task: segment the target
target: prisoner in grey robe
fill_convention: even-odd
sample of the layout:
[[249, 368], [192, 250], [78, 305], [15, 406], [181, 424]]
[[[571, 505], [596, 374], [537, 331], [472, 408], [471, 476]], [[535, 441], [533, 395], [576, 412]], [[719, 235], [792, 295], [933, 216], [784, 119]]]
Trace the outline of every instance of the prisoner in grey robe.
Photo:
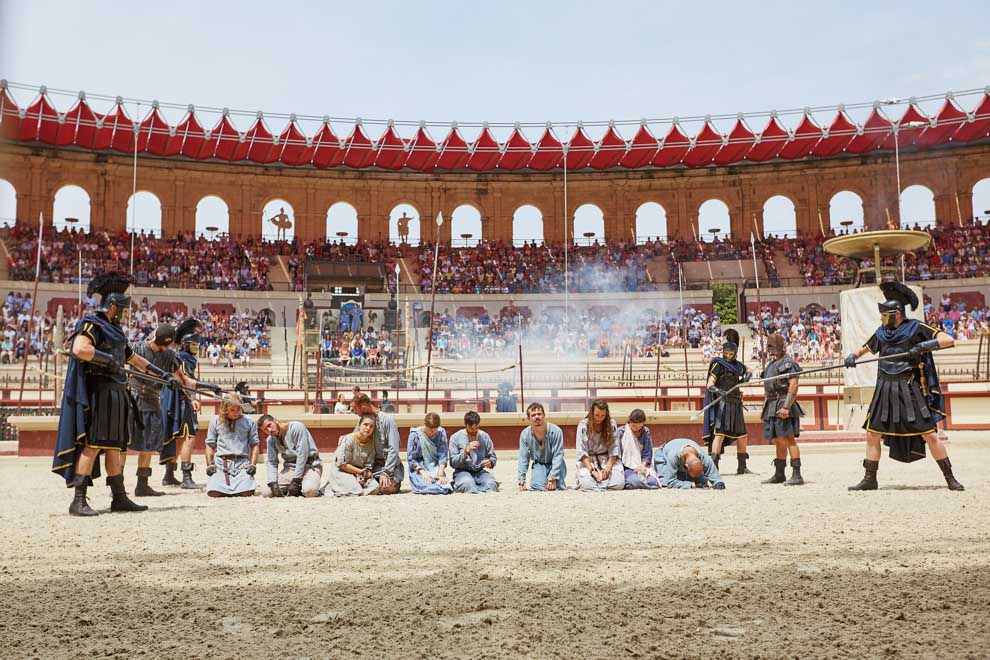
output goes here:
[[361, 470], [373, 470], [376, 458], [376, 446], [373, 440], [364, 445], [359, 444], [355, 432], [341, 437], [335, 454], [333, 467], [328, 470], [322, 490], [323, 494], [338, 496], [363, 495], [376, 495], [380, 489], [377, 479], [373, 477], [362, 483], [358, 476], [341, 470], [341, 466], [346, 464]]
[[[724, 483], [716, 466], [706, 451], [694, 441], [684, 438], [678, 438], [669, 441], [654, 452], [654, 467], [662, 485], [668, 488], [688, 489], [693, 487], [724, 487]], [[692, 479], [686, 470], [684, 452], [689, 445], [697, 451], [703, 466], [703, 473], [696, 479]]]
[[[263, 497], [270, 497], [272, 493], [268, 483], [276, 482], [284, 492], [293, 479], [302, 479], [302, 493], [304, 497], [318, 496], [322, 477], [322, 461], [314, 439], [304, 424], [296, 421], [288, 422], [284, 437], [269, 436], [267, 443], [267, 483], [262, 486], [261, 493]], [[284, 464], [279, 470], [279, 457]]]
[[566, 490], [566, 464], [564, 460], [564, 446], [562, 430], [554, 424], [546, 423], [545, 435], [542, 442], [537, 439], [531, 426], [527, 426], [520, 434], [520, 444], [517, 481], [520, 484], [525, 484], [527, 473], [532, 466], [532, 473], [529, 490], [536, 491], [545, 491], [549, 480], [556, 480], [558, 491]]
[[454, 470], [453, 485], [454, 492], [467, 493], [479, 493], [494, 492], [498, 490], [498, 483], [492, 473], [481, 465], [484, 460], [490, 460], [493, 469], [497, 461], [491, 438], [485, 431], [479, 430], [476, 438], [480, 446], [470, 452], [465, 453], [471, 439], [466, 430], [462, 429], [456, 432], [450, 439], [450, 463]]
[[[393, 415], [379, 411], [376, 416], [376, 421], [374, 433], [375, 449], [375, 462], [373, 470], [375, 476], [378, 480], [382, 473], [388, 474], [400, 486], [404, 476], [404, 468], [400, 459], [401, 439], [396, 421]], [[354, 429], [354, 434], [358, 431], [360, 424], [360, 417]]]
[[[440, 465], [446, 467], [448, 460], [448, 438], [445, 430], [442, 426], [437, 428], [432, 438], [428, 436], [426, 427], [415, 427], [411, 429], [407, 443], [407, 459], [409, 464], [410, 482], [413, 492], [417, 494], [449, 494], [453, 491], [451, 484], [446, 478], [446, 469], [442, 472], [445, 479], [442, 484], [438, 479], [441, 475]], [[434, 478], [433, 482], [428, 481], [419, 470], [423, 470]]]
[[[624, 473], [619, 458], [619, 443], [615, 435], [615, 422], [610, 419], [610, 427], [600, 432], [593, 431], [589, 420], [585, 418], [579, 422], [576, 430], [577, 474], [577, 489], [587, 491], [622, 490], [625, 484]], [[615, 458], [608, 479], [597, 480], [583, 462], [583, 458], [588, 458], [594, 470], [603, 472], [613, 457]]]
[[215, 473], [209, 477], [206, 488], [207, 492], [216, 492], [226, 495], [234, 495], [255, 490], [255, 478], [247, 473], [251, 448], [259, 444], [258, 428], [255, 422], [246, 416], [242, 416], [235, 420], [231, 429], [219, 416], [215, 416], [210, 422], [205, 443], [215, 451], [214, 459]]

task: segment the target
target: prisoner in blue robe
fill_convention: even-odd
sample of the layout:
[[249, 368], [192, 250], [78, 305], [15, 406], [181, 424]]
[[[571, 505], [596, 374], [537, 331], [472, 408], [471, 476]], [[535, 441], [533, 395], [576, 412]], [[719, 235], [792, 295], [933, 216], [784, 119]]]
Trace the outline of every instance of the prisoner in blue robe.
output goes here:
[[616, 435], [620, 448], [620, 460], [624, 469], [625, 489], [659, 489], [661, 485], [658, 476], [653, 468], [653, 444], [650, 430], [645, 424], [645, 413], [637, 408], [630, 413], [629, 422], [617, 429]]
[[493, 474], [488, 470], [494, 469], [497, 460], [492, 441], [488, 433], [480, 429], [480, 417], [477, 412], [469, 411], [464, 417], [466, 428], [456, 432], [450, 439], [450, 463], [454, 470], [453, 488], [455, 492], [466, 493], [477, 493], [496, 492], [499, 485]]
[[[656, 450], [653, 458], [655, 470], [663, 487], [683, 489], [711, 487], [715, 489], [724, 489], [724, 483], [713, 460], [701, 446], [692, 440], [683, 437], [671, 440]], [[695, 457], [701, 462], [702, 470], [698, 477], [692, 477], [689, 473], [687, 462]]]
[[556, 490], [566, 490], [566, 465], [564, 459], [564, 443], [562, 430], [554, 424], [543, 421], [541, 408], [540, 424], [533, 424], [533, 413], [529, 412], [531, 424], [521, 432], [518, 465], [518, 475], [517, 482], [521, 490], [525, 488], [527, 474], [532, 467], [529, 491], [547, 491], [548, 482], [552, 480], [556, 482]]
[[412, 489], [415, 494], [443, 495], [452, 493], [452, 487], [446, 473], [448, 461], [448, 438], [445, 430], [440, 424], [440, 416], [436, 413], [428, 413], [423, 426], [411, 428], [407, 443], [407, 455]]
[[[397, 424], [393, 415], [378, 410], [368, 395], [362, 392], [357, 394], [352, 401], [352, 411], [359, 415], [369, 414], [375, 417], [374, 437], [376, 453], [373, 471], [375, 479], [382, 485], [378, 493], [385, 496], [398, 493], [406, 472], [400, 459], [400, 446], [401, 440]], [[382, 475], [387, 475], [392, 482], [389, 486], [382, 484]], [[354, 429], [355, 434], [359, 429], [360, 419]]]

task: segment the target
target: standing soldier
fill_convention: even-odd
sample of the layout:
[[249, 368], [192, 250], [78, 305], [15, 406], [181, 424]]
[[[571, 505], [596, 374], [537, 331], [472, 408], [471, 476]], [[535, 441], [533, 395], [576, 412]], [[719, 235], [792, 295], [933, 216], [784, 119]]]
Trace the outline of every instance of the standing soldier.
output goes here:
[[715, 357], [710, 361], [705, 399], [706, 406], [714, 400], [721, 399], [704, 413], [703, 437], [713, 461], [717, 468], [725, 444], [737, 443], [737, 474], [752, 474], [747, 467], [748, 456], [746, 439], [747, 435], [741, 391], [737, 390], [729, 392], [736, 385], [747, 382], [751, 375], [743, 363], [736, 359], [739, 345], [739, 336], [737, 331], [730, 328], [725, 331], [721, 357]]
[[[795, 360], [786, 354], [786, 342], [781, 334], [775, 333], [767, 338], [767, 350], [770, 360], [760, 378], [775, 378], [764, 382], [766, 398], [762, 413], [764, 439], [775, 443], [774, 475], [761, 483], [768, 484], [803, 485], [800, 454], [796, 439], [800, 433], [800, 417], [804, 414], [796, 400], [801, 369]], [[791, 479], [786, 479], [785, 472], [788, 454], [791, 460], [792, 474]]]
[[[166, 438], [160, 400], [163, 384], [133, 377], [128, 384], [137, 405], [137, 414], [130, 418], [131, 449], [138, 451], [137, 484], [133, 492], [136, 497], [165, 495], [151, 488], [148, 481], [152, 473], [151, 461], [154, 454], [159, 453], [161, 463], [168, 465], [175, 455], [175, 447], [171, 438]], [[133, 352], [165, 372], [172, 373], [178, 370], [174, 351], [170, 348], [175, 338], [175, 327], [169, 324], [162, 324], [157, 327], [153, 338], [137, 342], [131, 347]], [[122, 455], [122, 464], [126, 456]]]
[[[166, 474], [162, 485], [180, 485], [182, 489], [196, 489], [200, 487], [191, 479], [194, 466], [192, 462], [192, 452], [198, 430], [198, 414], [200, 410], [200, 402], [188, 391], [173, 387], [163, 391], [161, 402], [166, 430], [168, 434], [166, 441], [176, 442], [177, 456], [173, 454], [170, 461], [166, 465]], [[223, 390], [217, 385], [206, 383], [197, 383], [196, 377], [197, 367], [196, 348], [199, 343], [200, 322], [193, 317], [180, 323], [176, 330], [176, 342], [181, 347], [176, 354], [178, 366], [177, 373], [181, 378], [181, 384], [189, 388], [201, 388], [210, 390], [219, 395]], [[174, 476], [176, 460], [181, 461], [182, 481], [178, 482]]]
[[87, 502], [87, 489], [100, 474], [98, 456], [104, 453], [107, 481], [112, 493], [111, 511], [144, 511], [149, 507], [136, 504], [128, 498], [125, 490], [121, 455], [129, 445], [129, 418], [133, 414], [124, 367], [124, 363], [168, 381], [174, 380], [172, 375], [160, 369], [132, 351], [120, 324], [122, 312], [130, 307], [130, 297], [125, 294], [131, 280], [126, 275], [115, 273], [104, 273], [92, 279], [88, 286], [87, 295], [101, 294], [99, 309], [78, 321], [71, 337], [71, 355], [67, 370], [52, 470], [60, 474], [76, 492], [68, 513], [78, 516], [98, 516]]
[[[867, 445], [864, 478], [848, 490], [875, 490], [879, 487], [876, 479], [881, 453], [881, 440], [888, 446], [891, 459], [910, 463], [925, 457], [927, 445], [940, 468], [950, 490], [961, 491], [965, 488], [955, 479], [947, 453], [937, 434], [937, 425], [944, 417], [944, 403], [931, 351], [954, 346], [952, 337], [915, 319], [906, 319], [905, 306], [916, 309], [919, 301], [913, 291], [899, 282], [883, 282], [880, 287], [887, 299], [878, 304], [882, 324], [862, 347], [847, 356], [844, 363], [846, 368], [855, 368], [857, 359], [868, 351], [879, 355], [877, 383], [864, 426], [867, 432]], [[889, 359], [882, 358], [908, 352], [908, 357]]]

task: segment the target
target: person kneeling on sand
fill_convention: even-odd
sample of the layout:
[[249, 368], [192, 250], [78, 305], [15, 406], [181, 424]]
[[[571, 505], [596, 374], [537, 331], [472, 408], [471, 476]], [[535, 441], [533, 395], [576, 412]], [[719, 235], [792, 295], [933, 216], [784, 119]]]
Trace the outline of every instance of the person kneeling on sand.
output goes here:
[[520, 445], [518, 463], [518, 491], [526, 491], [526, 475], [532, 465], [532, 475], [529, 490], [538, 491], [565, 491], [566, 465], [564, 461], [563, 434], [559, 427], [546, 421], [544, 407], [539, 403], [534, 402], [527, 407], [527, 417], [530, 424], [520, 433]]
[[[375, 450], [374, 476], [380, 487], [379, 495], [397, 494], [400, 490], [405, 471], [400, 458], [400, 436], [395, 417], [378, 409], [366, 393], [356, 391], [351, 403], [352, 412], [360, 416], [369, 415], [375, 418], [374, 436]], [[354, 430], [359, 430], [357, 425]]]
[[644, 411], [640, 409], [634, 409], [629, 415], [627, 424], [618, 428], [616, 434], [620, 447], [620, 459], [624, 470], [625, 484], [625, 489], [657, 489], [661, 487], [658, 477], [652, 466], [653, 446], [650, 430], [646, 425], [646, 416]]
[[[263, 497], [301, 496], [308, 497], [318, 497], [322, 475], [322, 462], [315, 441], [305, 425], [297, 421], [281, 423], [271, 415], [260, 416], [258, 424], [260, 431], [267, 435], [267, 462], [268, 484], [262, 487], [261, 493]], [[280, 455], [284, 465], [280, 471], [278, 465]]]
[[210, 497], [254, 496], [255, 491], [255, 480], [256, 466], [259, 450], [259, 435], [256, 423], [244, 415], [240, 397], [234, 393], [224, 396], [217, 416], [209, 423], [205, 445], [208, 480], [206, 490]]
[[410, 429], [407, 443], [407, 453], [412, 491], [417, 494], [451, 494], [452, 488], [446, 474], [448, 459], [448, 441], [446, 431], [441, 425], [439, 416], [436, 412], [426, 413], [423, 426]]
[[376, 420], [373, 414], [363, 414], [359, 420], [357, 430], [340, 438], [335, 454], [334, 465], [328, 472], [322, 491], [326, 495], [342, 496], [355, 495], [374, 495], [379, 493], [380, 486], [373, 473], [376, 454], [374, 435]]
[[654, 467], [662, 486], [669, 488], [689, 489], [711, 487], [718, 490], [724, 489], [725, 485], [713, 460], [696, 442], [685, 438], [678, 438], [669, 441], [654, 452]]
[[476, 411], [468, 411], [464, 416], [465, 428], [455, 433], [450, 439], [450, 462], [454, 470], [453, 487], [455, 492], [466, 493], [475, 493], [496, 492], [499, 485], [493, 474], [488, 471], [494, 469], [497, 460], [492, 441], [488, 433], [480, 429], [481, 417]]
[[607, 490], [623, 490], [625, 482], [623, 471], [619, 462], [619, 439], [616, 435], [616, 426], [610, 415], [608, 404], [604, 400], [596, 399], [592, 403], [586, 418], [580, 421], [576, 429], [577, 475], [577, 490], [599, 492]]

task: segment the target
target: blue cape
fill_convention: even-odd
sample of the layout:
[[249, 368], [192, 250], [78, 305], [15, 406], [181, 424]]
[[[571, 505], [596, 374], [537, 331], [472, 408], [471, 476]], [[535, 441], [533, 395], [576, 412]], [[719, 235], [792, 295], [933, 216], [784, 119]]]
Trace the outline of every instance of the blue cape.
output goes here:
[[[52, 471], [63, 477], [68, 487], [74, 479], [77, 460], [86, 442], [86, 431], [90, 405], [88, 388], [86, 383], [85, 370], [78, 358], [70, 357], [67, 367], [52, 467]], [[124, 331], [101, 315], [94, 314], [85, 316], [77, 322], [73, 333], [69, 338], [70, 343], [79, 334], [86, 323], [98, 326], [106, 339], [116, 343], [125, 339]], [[99, 460], [95, 462], [90, 476], [96, 478], [100, 476]]]
[[[162, 463], [170, 461], [176, 454], [175, 439], [182, 435], [184, 418], [183, 409], [186, 401], [181, 390], [171, 387], [163, 387], [160, 401], [162, 410], [162, 417], [166, 433], [166, 437], [160, 457]], [[178, 350], [177, 355], [183, 373], [195, 378], [197, 361], [196, 357], [184, 350]]]
[[[709, 444], [713, 441], [714, 435], [716, 416], [719, 408], [721, 404], [714, 406], [705, 411], [703, 418], [703, 431], [702, 438]], [[709, 368], [709, 374], [713, 365], [717, 363], [725, 369], [740, 378], [746, 373], [746, 367], [742, 362], [735, 360], [729, 361], [721, 357], [716, 357], [712, 359]], [[713, 394], [705, 387], [705, 393], [704, 406], [709, 405], [713, 399]]]
[[[922, 387], [929, 409], [932, 413], [936, 425], [945, 419], [945, 405], [932, 352], [925, 352], [919, 366], [914, 369], [915, 375]], [[926, 444], [921, 436], [885, 436], [884, 443], [888, 448], [890, 457], [901, 462], [910, 462], [924, 458], [926, 454]], [[882, 326], [876, 332], [877, 339], [882, 343], [898, 344], [906, 341], [915, 334], [922, 323], [916, 319], [906, 319], [894, 331]]]

